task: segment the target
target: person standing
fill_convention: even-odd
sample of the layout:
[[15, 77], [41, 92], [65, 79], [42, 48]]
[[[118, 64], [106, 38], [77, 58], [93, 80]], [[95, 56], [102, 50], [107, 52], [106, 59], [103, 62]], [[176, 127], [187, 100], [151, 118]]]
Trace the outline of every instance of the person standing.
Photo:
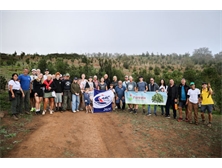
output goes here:
[[102, 77], [99, 84], [98, 85], [98, 90], [104, 90], [104, 91], [108, 90], [107, 84], [104, 82], [104, 78]]
[[[137, 84], [137, 88], [139, 92], [147, 92], [148, 88], [147, 83], [143, 81], [143, 77], [141, 75], [139, 78], [139, 82]], [[143, 110], [143, 114], [145, 114], [145, 104], [142, 105]], [[138, 108], [138, 105], [135, 106]]]
[[211, 127], [212, 123], [212, 114], [214, 102], [212, 98], [213, 91], [211, 87], [210, 83], [203, 82], [202, 84], [201, 99], [201, 116], [203, 124], [205, 122], [205, 118], [204, 114], [207, 109], [208, 114], [208, 118], [209, 122], [208, 122], [207, 126]]
[[[131, 76], [129, 76], [129, 81], [126, 86], [126, 92], [131, 91], [137, 91], [136, 88], [137, 90], [136, 86], [136, 82], [133, 81], [133, 77]], [[128, 104], [129, 109], [130, 113], [132, 113], [137, 114], [137, 109], [136, 105], [132, 104]]]
[[170, 118], [170, 107], [172, 107], [173, 111], [173, 116], [175, 120], [176, 118], [176, 110], [175, 105], [177, 102], [178, 93], [178, 89], [176, 85], [175, 84], [173, 79], [170, 79], [169, 83], [170, 83], [167, 89], [167, 96], [168, 94], [166, 105], [166, 113], [165, 117], [168, 118]]
[[42, 115], [45, 115], [47, 108], [49, 102], [50, 109], [49, 107], [50, 114], [53, 114], [54, 104], [54, 97], [52, 93], [54, 90], [55, 92], [56, 87], [55, 83], [54, 83], [51, 75], [47, 75], [47, 79], [43, 82], [44, 87], [45, 85], [44, 100], [44, 109], [42, 113]]
[[31, 87], [30, 100], [31, 110], [29, 111], [33, 112], [36, 111], [35, 106], [35, 101], [33, 89], [33, 82], [37, 77], [36, 73], [36, 69], [32, 69], [32, 75], [30, 75], [31, 81]]
[[53, 80], [56, 86], [55, 93], [56, 93], [55, 102], [55, 112], [59, 111], [62, 112], [62, 102], [63, 88], [63, 84], [61, 78], [60, 80], [60, 75], [62, 75], [58, 72], [56, 72], [55, 77], [57, 78], [53, 79]]
[[190, 123], [191, 125], [192, 123], [192, 112], [194, 109], [194, 116], [195, 124], [198, 125], [198, 106], [200, 103], [200, 90], [197, 88], [195, 88], [195, 84], [196, 83], [192, 82], [190, 84], [190, 89], [188, 90], [187, 97], [188, 97], [187, 100], [186, 104], [188, 104], [188, 119]]
[[49, 75], [49, 70], [47, 69], [46, 68], [45, 73], [43, 77], [44, 80], [46, 80], [48, 75]]
[[[162, 92], [167, 92], [167, 90], [168, 86], [166, 84], [164, 79], [161, 79], [160, 82], [159, 87], [159, 91]], [[167, 107], [162, 105], [161, 105], [161, 114], [164, 115], [164, 109]]]
[[41, 114], [40, 111], [41, 101], [42, 103], [43, 97], [43, 85], [44, 87], [43, 82], [44, 82], [43, 78], [43, 74], [40, 73], [37, 78], [37, 80], [36, 78], [33, 82], [33, 89], [35, 100], [35, 105], [36, 109], [35, 113], [38, 115]]
[[98, 76], [94, 75], [93, 79], [94, 85], [95, 83], [95, 88], [98, 89], [99, 80], [98, 82], [97, 77]]
[[72, 112], [75, 112], [73, 113], [80, 111], [78, 110], [79, 106], [80, 100], [80, 95], [79, 97], [81, 90], [79, 84], [77, 83], [78, 79], [79, 78], [75, 77], [72, 84], [71, 85], [72, 101]]
[[17, 80], [18, 79], [18, 75], [17, 73], [13, 73], [12, 76], [11, 80], [8, 83], [9, 89], [8, 87], [9, 91], [9, 99], [11, 103], [11, 109], [12, 115], [14, 119], [14, 120], [18, 120], [19, 116], [18, 118], [19, 111], [18, 110], [20, 105], [21, 99], [21, 98], [25, 96], [20, 84]]
[[184, 121], [183, 120], [182, 109], [185, 108], [185, 121], [188, 122], [188, 109], [186, 103], [188, 90], [191, 88], [186, 84], [186, 80], [183, 78], [182, 77], [181, 83], [178, 87], [178, 91], [179, 103], [178, 112], [179, 110], [179, 115], [178, 122]]
[[32, 86], [31, 85], [31, 77], [27, 74], [29, 74], [29, 70], [26, 68], [23, 70], [23, 74], [19, 75], [18, 77], [18, 81], [20, 82], [22, 90], [23, 90], [25, 96], [22, 99], [21, 103], [20, 110], [19, 110], [22, 115], [23, 113], [23, 107], [24, 105], [24, 110], [26, 114], [30, 114], [30, 94], [31, 90], [30, 90]]
[[80, 110], [84, 110], [85, 109], [84, 94], [87, 81], [85, 78], [86, 77], [85, 74], [83, 74], [81, 75], [80, 84], [81, 93], [80, 98]]
[[118, 85], [117, 76], [113, 76], [113, 80], [111, 84], [113, 84], [113, 85], [114, 90], [117, 85]]
[[110, 81], [108, 77], [108, 74], [105, 74], [104, 77], [104, 82], [106, 83], [108, 90], [110, 86]]
[[63, 112], [65, 112], [67, 110], [71, 110], [71, 87], [72, 81], [70, 79], [70, 74], [68, 73], [66, 73], [66, 77], [64, 81], [63, 82], [62, 86], [63, 94], [63, 106], [62, 104]]
[[127, 82], [128, 83], [129, 82], [128, 75], [125, 75], [125, 79], [122, 84], [126, 89]]
[[[158, 84], [156, 82], [155, 84], [154, 78], [150, 78], [150, 83], [148, 85], [148, 91], [153, 92], [158, 92], [159, 88]], [[151, 114], [150, 105], [148, 105], [148, 111], [147, 116], [150, 116]], [[157, 105], [154, 105], [154, 112], [155, 116], [157, 116], [156, 109], [157, 109]]]
[[126, 109], [125, 108], [125, 97], [124, 93], [126, 89], [122, 84], [122, 83], [121, 79], [119, 82], [118, 80], [118, 87], [117, 85], [115, 89], [116, 95], [116, 104], [119, 110], [120, 108], [121, 110], [120, 103], [122, 103], [122, 110]]

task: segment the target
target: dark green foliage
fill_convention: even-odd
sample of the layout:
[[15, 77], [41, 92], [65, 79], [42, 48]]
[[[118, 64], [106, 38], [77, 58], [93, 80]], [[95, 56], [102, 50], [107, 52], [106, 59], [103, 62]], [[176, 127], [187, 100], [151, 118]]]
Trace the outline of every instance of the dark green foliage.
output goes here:
[[6, 78], [4, 76], [0, 76], [0, 90], [5, 90], [7, 82]]
[[163, 97], [161, 94], [157, 93], [152, 97], [152, 102], [156, 103], [160, 103], [164, 102]]

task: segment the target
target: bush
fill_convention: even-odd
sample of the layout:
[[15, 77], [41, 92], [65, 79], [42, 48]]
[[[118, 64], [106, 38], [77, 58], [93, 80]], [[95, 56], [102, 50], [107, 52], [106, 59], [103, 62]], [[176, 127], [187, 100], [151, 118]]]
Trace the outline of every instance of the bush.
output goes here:
[[0, 76], [0, 90], [5, 90], [6, 88], [7, 81], [5, 77], [4, 76]]

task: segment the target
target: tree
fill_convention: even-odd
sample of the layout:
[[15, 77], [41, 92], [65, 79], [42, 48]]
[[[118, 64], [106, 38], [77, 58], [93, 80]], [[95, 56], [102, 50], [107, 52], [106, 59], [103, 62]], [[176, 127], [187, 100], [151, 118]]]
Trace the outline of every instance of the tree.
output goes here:
[[204, 47], [203, 48], [195, 49], [191, 58], [192, 58], [192, 60], [200, 64], [200, 63], [204, 63], [203, 64], [208, 62], [208, 61], [212, 60], [213, 57], [212, 54], [211, 50], [210, 52], [208, 48]]
[[47, 69], [47, 60], [43, 58], [39, 61], [37, 68], [38, 67], [41, 71], [42, 72], [46, 71], [44, 70]]
[[25, 52], [22, 52], [20, 55], [20, 56], [22, 60], [25, 55]]

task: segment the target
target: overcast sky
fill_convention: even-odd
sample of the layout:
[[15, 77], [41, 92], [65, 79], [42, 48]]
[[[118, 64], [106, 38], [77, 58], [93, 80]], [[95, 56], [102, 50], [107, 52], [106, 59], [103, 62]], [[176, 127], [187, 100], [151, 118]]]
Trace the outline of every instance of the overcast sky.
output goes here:
[[214, 54], [222, 51], [222, 11], [0, 11], [0, 52], [7, 53], [13, 53], [15, 50], [19, 55], [23, 50], [26, 54], [28, 53], [32, 54], [36, 52], [40, 54], [57, 53], [85, 53], [102, 52], [115, 53], [138, 54], [149, 52], [168, 54], [173, 53], [183, 54], [187, 52], [191, 53], [196, 49], [202, 47], [208, 47], [210, 51]]

